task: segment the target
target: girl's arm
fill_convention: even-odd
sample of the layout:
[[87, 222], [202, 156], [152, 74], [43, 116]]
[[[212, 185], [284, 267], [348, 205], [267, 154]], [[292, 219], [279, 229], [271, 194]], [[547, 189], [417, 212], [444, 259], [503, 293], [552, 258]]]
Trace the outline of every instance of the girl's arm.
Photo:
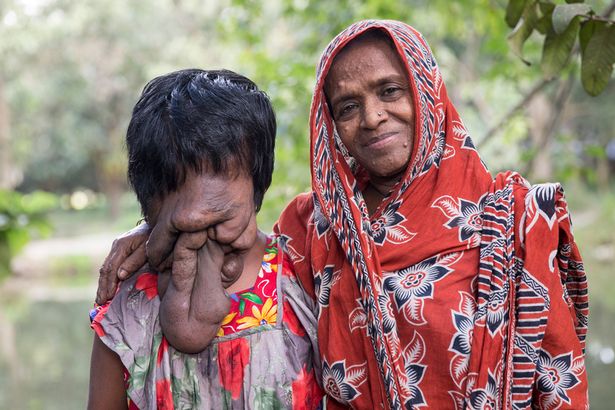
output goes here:
[[127, 409], [127, 400], [126, 391], [124, 383], [124, 368], [118, 355], [106, 346], [97, 335], [94, 335], [94, 339], [91, 358], [90, 377], [88, 404], [88, 410], [112, 410]]
[[223, 320], [230, 308], [230, 302], [225, 293], [221, 278], [221, 269], [225, 254], [216, 242], [207, 238], [207, 231], [193, 233], [183, 233], [179, 236], [173, 257], [173, 265], [171, 277], [161, 302], [160, 309], [160, 321], [163, 332], [170, 344], [177, 349], [186, 353], [197, 353], [205, 349], [215, 336]]

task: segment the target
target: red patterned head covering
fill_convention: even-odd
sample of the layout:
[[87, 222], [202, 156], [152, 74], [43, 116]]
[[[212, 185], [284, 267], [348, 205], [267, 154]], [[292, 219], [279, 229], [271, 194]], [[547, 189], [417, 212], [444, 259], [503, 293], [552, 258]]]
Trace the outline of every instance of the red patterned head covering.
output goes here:
[[[300, 196], [285, 209], [276, 228], [284, 236], [296, 270], [307, 291], [318, 301], [319, 339], [325, 389], [339, 403], [363, 408], [384, 403], [393, 408], [464, 406], [483, 409], [490, 401], [500, 407], [532, 400], [548, 315], [563, 315], [570, 321], [570, 312], [576, 312], [566, 335], [557, 337], [566, 344], [575, 343], [578, 348], [562, 353], [578, 366], [567, 366], [569, 384], [543, 392], [546, 401], [567, 400], [573, 388], [586, 387], [583, 368], [579, 367], [587, 322], [586, 283], [582, 265], [571, 235], [568, 215], [560, 187], [554, 184], [532, 188], [516, 173], [502, 174], [493, 180], [480, 158], [453, 104], [449, 100], [437, 63], [421, 33], [401, 22], [369, 20], [353, 24], [332, 40], [320, 59], [310, 118], [311, 171], [313, 196]], [[380, 30], [389, 36], [407, 72], [414, 104], [415, 136], [412, 156], [403, 177], [373, 215], [369, 215], [361, 190], [366, 176], [359, 163], [357, 168], [337, 134], [324, 91], [325, 81], [335, 57], [349, 42], [370, 30]], [[526, 305], [543, 305], [538, 310], [518, 310]], [[561, 351], [555, 348], [547, 354], [552, 361]]]

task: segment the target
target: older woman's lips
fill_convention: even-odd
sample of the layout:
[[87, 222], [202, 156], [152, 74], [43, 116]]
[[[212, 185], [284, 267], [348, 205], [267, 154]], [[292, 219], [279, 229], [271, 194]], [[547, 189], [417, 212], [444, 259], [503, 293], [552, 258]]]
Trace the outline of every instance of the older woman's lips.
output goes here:
[[389, 133], [384, 133], [374, 137], [370, 138], [364, 145], [366, 147], [372, 149], [378, 149], [382, 148], [386, 146], [393, 141], [393, 138], [399, 133], [395, 132], [387, 132]]

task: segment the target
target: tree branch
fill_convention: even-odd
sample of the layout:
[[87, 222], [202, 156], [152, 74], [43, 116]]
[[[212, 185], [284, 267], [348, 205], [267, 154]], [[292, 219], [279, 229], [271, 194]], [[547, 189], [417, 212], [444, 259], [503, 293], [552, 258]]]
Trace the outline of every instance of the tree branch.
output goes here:
[[606, 18], [610, 18], [611, 15], [614, 11], [615, 13], [615, 1], [612, 1], [610, 5], [606, 7], [602, 14], [601, 13], [601, 17]]
[[[573, 87], [574, 80], [574, 76], [569, 76], [567, 80], [560, 79], [558, 89], [556, 93], [555, 101], [553, 105], [553, 109], [549, 124], [546, 128], [538, 143], [534, 148], [534, 152], [537, 153], [547, 148], [553, 136], [561, 125], [560, 120]], [[537, 158], [537, 154], [533, 154], [529, 160], [525, 170], [522, 171], [522, 175], [528, 174], [530, 172], [534, 169]]]
[[496, 135], [497, 135], [505, 124], [519, 111], [523, 108], [540, 92], [549, 84], [554, 80], [552, 79], [543, 79], [535, 84], [523, 98], [501, 118], [499, 122], [493, 126], [486, 132], [484, 137], [480, 141], [476, 141], [479, 145], [483, 146]]
[[[544, 79], [537, 82], [523, 98], [520, 102], [511, 109], [502, 117], [498, 123], [493, 126], [485, 133], [483, 138], [479, 141], [476, 143], [483, 146], [487, 143], [496, 135], [500, 132], [503, 127], [511, 120], [513, 116], [534, 98], [536, 94], [546, 87], [554, 79]], [[613, 0], [604, 10], [600, 15], [601, 18], [608, 19], [615, 10], [615, 0]], [[570, 55], [574, 55], [578, 53], [580, 48], [577, 43]]]

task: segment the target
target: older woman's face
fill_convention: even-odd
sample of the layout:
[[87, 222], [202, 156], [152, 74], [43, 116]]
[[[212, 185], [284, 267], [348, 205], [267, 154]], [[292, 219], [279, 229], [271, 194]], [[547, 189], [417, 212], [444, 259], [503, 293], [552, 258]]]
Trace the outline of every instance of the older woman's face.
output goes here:
[[351, 154], [367, 171], [371, 178], [389, 179], [396, 178], [404, 172], [410, 160], [414, 139], [414, 110], [409, 82], [401, 61], [397, 54], [385, 40], [369, 38], [364, 40], [358, 39], [336, 56], [325, 82], [325, 91], [328, 97], [339, 136]]

